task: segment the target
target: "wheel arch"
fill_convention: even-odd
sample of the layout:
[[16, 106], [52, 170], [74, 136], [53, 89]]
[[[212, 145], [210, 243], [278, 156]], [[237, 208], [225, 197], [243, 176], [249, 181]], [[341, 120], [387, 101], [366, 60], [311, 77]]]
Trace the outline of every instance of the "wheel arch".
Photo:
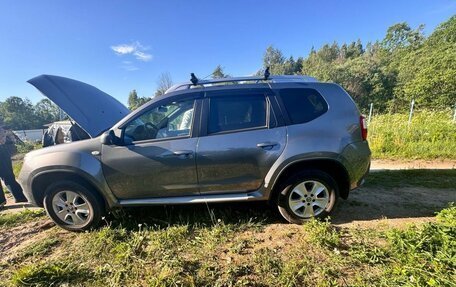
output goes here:
[[308, 169], [315, 169], [320, 170], [329, 174], [336, 182], [338, 186], [339, 192], [339, 196], [345, 199], [348, 197], [350, 186], [349, 174], [343, 164], [333, 159], [306, 159], [293, 162], [287, 165], [281, 170], [273, 184], [271, 188], [271, 192], [269, 197], [269, 201], [274, 202], [283, 187], [283, 183], [292, 175], [298, 172]]
[[37, 205], [43, 208], [43, 202], [45, 195], [46, 189], [53, 184], [62, 181], [69, 181], [74, 182], [83, 186], [101, 198], [105, 207], [102, 208], [106, 208], [110, 205], [106, 197], [100, 188], [92, 181], [85, 176], [77, 173], [73, 171], [63, 170], [54, 170], [40, 173], [36, 175], [33, 179], [31, 183], [31, 188], [33, 196]]

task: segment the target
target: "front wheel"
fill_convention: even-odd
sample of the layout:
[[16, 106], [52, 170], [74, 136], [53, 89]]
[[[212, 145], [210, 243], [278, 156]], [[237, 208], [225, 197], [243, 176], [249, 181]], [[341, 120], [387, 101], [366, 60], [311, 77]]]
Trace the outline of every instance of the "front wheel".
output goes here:
[[44, 199], [44, 206], [48, 214], [56, 224], [65, 229], [72, 231], [82, 231], [91, 229], [97, 226], [101, 220], [103, 213], [103, 202], [98, 195], [91, 192], [85, 187], [79, 184], [72, 182], [64, 181], [51, 185], [46, 191], [46, 195]]
[[317, 170], [306, 170], [291, 176], [284, 184], [278, 199], [278, 209], [282, 216], [290, 223], [300, 224], [312, 218], [323, 218], [329, 215], [336, 203], [338, 196], [338, 188], [337, 184], [333, 178], [325, 172]]

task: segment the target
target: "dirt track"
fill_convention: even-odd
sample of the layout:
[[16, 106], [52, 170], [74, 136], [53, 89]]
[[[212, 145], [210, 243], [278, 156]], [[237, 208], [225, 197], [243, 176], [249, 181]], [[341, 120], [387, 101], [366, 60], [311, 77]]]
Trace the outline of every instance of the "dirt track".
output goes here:
[[371, 171], [378, 170], [388, 170], [411, 169], [456, 169], [456, 160], [372, 160], [371, 165]]

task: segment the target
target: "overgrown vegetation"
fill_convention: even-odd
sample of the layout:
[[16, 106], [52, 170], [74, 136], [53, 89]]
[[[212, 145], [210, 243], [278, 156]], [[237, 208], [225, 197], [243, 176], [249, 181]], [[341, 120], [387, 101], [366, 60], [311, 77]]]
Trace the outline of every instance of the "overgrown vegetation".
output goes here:
[[[451, 206], [438, 213], [436, 221], [400, 229], [379, 230], [334, 227], [327, 221], [312, 221], [302, 226], [289, 225], [274, 231], [269, 229], [274, 216], [264, 209], [265, 217], [253, 219], [258, 211], [247, 210], [231, 213], [230, 209], [214, 209], [210, 214], [203, 208], [181, 207], [170, 210], [166, 208], [131, 211], [124, 213], [109, 225], [94, 231], [80, 234], [53, 230], [46, 231], [51, 237], [33, 246], [27, 245], [12, 258], [0, 264], [0, 278], [5, 285], [26, 286], [72, 285], [93, 286], [287, 286], [451, 286], [456, 279], [456, 206]], [[54, 239], [59, 233], [64, 239]], [[177, 216], [170, 217], [171, 212]]]
[[388, 245], [384, 248], [385, 260], [388, 259], [385, 270], [385, 274], [389, 284], [395, 286], [452, 286], [456, 280], [456, 207], [452, 206], [438, 214], [436, 223], [429, 223], [419, 227], [413, 226], [405, 230], [393, 230], [387, 233]]
[[373, 153], [373, 158], [424, 159], [444, 158], [447, 159], [456, 159], [456, 123], [452, 121], [452, 116], [450, 111], [440, 112], [422, 111], [414, 114], [410, 124], [408, 122], [408, 114], [387, 114], [374, 116], [369, 126], [369, 133], [368, 137], [370, 146]]

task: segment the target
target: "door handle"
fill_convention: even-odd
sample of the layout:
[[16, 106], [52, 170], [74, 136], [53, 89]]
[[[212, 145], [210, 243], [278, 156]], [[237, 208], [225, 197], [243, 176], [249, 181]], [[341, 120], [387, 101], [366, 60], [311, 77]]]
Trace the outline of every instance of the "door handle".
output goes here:
[[187, 150], [177, 150], [179, 151], [174, 151], [173, 154], [177, 156], [191, 156], [193, 153], [193, 151]]
[[276, 142], [262, 142], [264, 143], [259, 143], [258, 142], [257, 147], [267, 150], [269, 150], [273, 148], [273, 147], [278, 145], [278, 143]]

